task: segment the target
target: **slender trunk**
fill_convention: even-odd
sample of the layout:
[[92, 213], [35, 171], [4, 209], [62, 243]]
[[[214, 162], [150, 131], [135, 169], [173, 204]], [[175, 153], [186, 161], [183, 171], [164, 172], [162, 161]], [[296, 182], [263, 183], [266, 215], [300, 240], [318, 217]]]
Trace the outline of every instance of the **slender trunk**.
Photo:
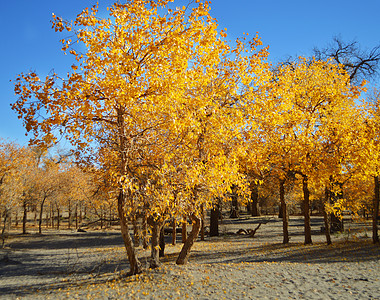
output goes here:
[[81, 225], [83, 220], [82, 211], [82, 202], [79, 202], [79, 222]]
[[280, 179], [280, 195], [281, 211], [283, 223], [283, 244], [285, 244], [289, 243], [288, 223], [288, 219], [287, 206], [285, 200], [285, 189], [284, 187], [285, 181], [284, 179]]
[[201, 208], [201, 227], [200, 231], [201, 237], [201, 241], [204, 241], [205, 239], [205, 224], [204, 207], [202, 203]]
[[15, 212], [15, 226], [17, 229], [18, 225], [18, 221], [19, 223], [18, 216], [18, 209], [16, 209]]
[[129, 231], [124, 207], [125, 203], [125, 194], [121, 189], [118, 198], [118, 213], [120, 221], [121, 231], [122, 236], [127, 253], [128, 258], [130, 265], [130, 275], [135, 275], [141, 273], [142, 269], [141, 268], [141, 264], [137, 257], [136, 249], [133, 245], [132, 239], [129, 233]]
[[40, 205], [40, 210], [39, 225], [39, 234], [43, 233], [42, 232], [42, 223], [43, 209], [46, 198], [47, 197], [44, 197]]
[[184, 216], [182, 222], [182, 243], [186, 243], [187, 237], [187, 218], [188, 217]]
[[374, 179], [374, 187], [375, 185], [374, 192], [374, 203], [373, 208], [372, 233], [372, 237], [373, 243], [379, 243], [378, 227], [377, 223], [378, 221], [379, 211], [380, 193], [379, 180], [378, 176], [375, 176]]
[[77, 230], [78, 228], [78, 205], [76, 202], [75, 209], [75, 214], [74, 212], [75, 216], [75, 226]]
[[172, 225], [172, 245], [176, 245], [176, 222], [175, 218], [173, 218]]
[[303, 186], [304, 204], [304, 220], [305, 240], [305, 245], [308, 244], [312, 244], [311, 232], [310, 215], [310, 193], [308, 187], [308, 177], [304, 174], [302, 182]]
[[145, 211], [143, 216], [142, 223], [142, 237], [143, 245], [143, 249], [147, 249], [149, 245], [148, 241], [147, 232], [147, 220], [146, 213]]
[[50, 204], [50, 212], [51, 224], [51, 228], [54, 229], [54, 213], [53, 206], [54, 205]]
[[103, 206], [101, 206], [100, 211], [100, 228], [103, 229]]
[[[343, 219], [339, 217], [337, 213], [336, 212], [332, 212], [330, 216], [330, 227], [333, 232], [343, 232], [344, 230], [344, 226]], [[339, 188], [339, 192], [333, 195], [333, 201], [335, 202], [339, 200], [339, 199], [343, 199], [343, 192], [342, 187], [343, 189], [343, 184], [339, 182], [335, 181], [334, 182], [331, 176], [330, 179], [331, 185]]]
[[72, 221], [72, 215], [71, 206], [71, 202], [72, 201], [68, 200], [68, 229], [72, 228], [71, 227]]
[[326, 210], [326, 204], [327, 206], [330, 202], [330, 192], [328, 187], [325, 187], [325, 197], [323, 207], [323, 211], [324, 221], [325, 231], [326, 241], [328, 245], [330, 245], [332, 244], [330, 232], [330, 220], [329, 215]]
[[192, 225], [192, 229], [186, 241], [183, 246], [179, 255], [176, 261], [176, 264], [181, 265], [186, 264], [188, 260], [190, 252], [191, 249], [199, 233], [201, 225], [201, 218], [198, 217], [194, 214], [191, 215]]
[[[134, 275], [142, 272], [141, 264], [137, 257], [136, 249], [133, 245], [132, 239], [130, 235], [127, 221], [126, 216], [125, 205], [126, 195], [122, 185], [121, 185], [118, 197], [118, 213], [120, 221], [121, 233], [127, 253], [130, 266], [130, 274]], [[120, 151], [120, 170], [123, 176], [127, 171], [127, 164], [126, 151], [128, 147], [128, 141], [126, 137], [124, 115], [124, 109], [120, 106], [116, 107], [117, 117], [117, 121], [118, 135]]]
[[5, 209], [4, 214], [3, 226], [1, 235], [2, 243], [1, 248], [4, 248], [5, 240], [5, 235], [6, 227], [9, 216], [9, 209]]
[[27, 216], [27, 204], [25, 200], [23, 203], [23, 214], [22, 229], [22, 233], [25, 234], [26, 234], [26, 230]]
[[61, 229], [60, 228], [60, 209], [58, 205], [57, 207], [57, 230]]
[[210, 237], [215, 236], [219, 236], [219, 214], [220, 214], [219, 210], [219, 206], [218, 204], [214, 204], [213, 208], [211, 209], [210, 218]]

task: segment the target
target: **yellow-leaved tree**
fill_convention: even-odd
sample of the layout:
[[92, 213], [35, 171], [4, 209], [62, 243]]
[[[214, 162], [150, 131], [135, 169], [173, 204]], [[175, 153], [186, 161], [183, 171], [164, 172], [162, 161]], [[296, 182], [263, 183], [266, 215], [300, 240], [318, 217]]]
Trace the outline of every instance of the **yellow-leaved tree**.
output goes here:
[[[213, 195], [220, 195], [228, 191], [233, 183], [244, 186], [244, 178], [240, 173], [236, 157], [241, 149], [242, 139], [238, 136], [244, 126], [242, 117], [246, 102], [244, 96], [258, 86], [267, 67], [265, 61], [266, 51], [255, 49], [262, 44], [256, 36], [248, 43], [239, 39], [233, 49], [225, 40], [226, 32], [217, 30], [217, 22], [209, 14], [209, 3], [200, 1], [192, 2], [187, 6], [173, 10], [168, 7], [169, 0], [128, 0], [123, 4], [117, 3], [109, 7], [109, 18], [99, 18], [97, 6], [84, 10], [72, 23], [53, 15], [54, 30], [71, 32], [72, 38], [62, 41], [63, 51], [72, 53], [77, 61], [64, 79], [54, 73], [43, 80], [35, 73], [22, 74], [16, 79], [15, 90], [20, 99], [12, 107], [24, 121], [26, 129], [34, 133], [33, 142], [39, 144], [50, 144], [61, 134], [72, 143], [79, 155], [87, 157], [103, 170], [117, 189], [117, 206], [122, 235], [127, 253], [132, 275], [141, 272], [141, 265], [129, 233], [127, 218], [143, 207], [147, 218], [152, 218], [153, 233], [157, 231], [167, 216], [190, 215], [195, 223], [193, 232], [185, 245], [177, 263], [185, 263], [192, 244], [198, 234], [199, 210], [211, 206]], [[157, 247], [152, 236], [152, 267], [156, 266]]]
[[[345, 159], [348, 159], [354, 134], [352, 129], [356, 111], [355, 102], [360, 92], [360, 87], [350, 85], [348, 76], [344, 70], [328, 61], [320, 61], [313, 59], [300, 58], [295, 62], [283, 64], [277, 68], [272, 81], [268, 82], [267, 98], [258, 98], [252, 104], [253, 111], [262, 111], [261, 115], [256, 115], [254, 120], [257, 130], [250, 134], [248, 140], [253, 141], [259, 139], [265, 149], [261, 152], [268, 163], [267, 167], [280, 179], [280, 195], [283, 209], [286, 208], [283, 193], [283, 184], [287, 178], [297, 176], [302, 180], [304, 222], [305, 230], [305, 244], [312, 244], [310, 221], [310, 182], [320, 186], [325, 186], [332, 176], [337, 176], [345, 172]], [[284, 211], [284, 243], [288, 242], [286, 218], [286, 211]]]

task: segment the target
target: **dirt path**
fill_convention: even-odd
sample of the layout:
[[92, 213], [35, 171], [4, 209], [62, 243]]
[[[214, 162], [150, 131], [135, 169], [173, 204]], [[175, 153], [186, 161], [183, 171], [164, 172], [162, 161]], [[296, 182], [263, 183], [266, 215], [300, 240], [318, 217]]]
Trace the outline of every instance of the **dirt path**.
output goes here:
[[[176, 266], [174, 262], [181, 246], [180, 242], [175, 246], [167, 245], [162, 267], [158, 269], [148, 271], [142, 275], [125, 278], [124, 275], [128, 268], [125, 251], [119, 232], [94, 232], [78, 233], [66, 231], [52, 232], [45, 235], [34, 235], [18, 236], [8, 240], [7, 249], [0, 251], [0, 299], [60, 299], [64, 298], [79, 299], [182, 299], [187, 296], [193, 299], [277, 299], [380, 299], [380, 247], [372, 245], [362, 228], [358, 232], [353, 224], [351, 235], [333, 235], [334, 246], [326, 246], [320, 230], [322, 220], [316, 217], [312, 218], [313, 245], [303, 246], [303, 222], [301, 218], [290, 218], [290, 228], [291, 242], [287, 245], [282, 245], [281, 228], [281, 220], [267, 216], [266, 218], [244, 218], [232, 220], [224, 220], [220, 237], [207, 237], [205, 241], [195, 243], [190, 262], [187, 266]], [[246, 236], [233, 234], [240, 228], [253, 229], [260, 222], [264, 222], [253, 239]], [[143, 264], [148, 264], [149, 250], [138, 249]]]

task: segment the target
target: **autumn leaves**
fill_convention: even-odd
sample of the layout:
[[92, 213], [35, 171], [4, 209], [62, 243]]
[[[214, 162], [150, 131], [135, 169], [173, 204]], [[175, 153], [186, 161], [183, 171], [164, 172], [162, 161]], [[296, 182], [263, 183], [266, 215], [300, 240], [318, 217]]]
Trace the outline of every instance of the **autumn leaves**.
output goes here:
[[[85, 10], [71, 23], [54, 16], [53, 27], [58, 31], [68, 30], [73, 35], [72, 40], [63, 40], [63, 49], [75, 56], [76, 62], [66, 79], [55, 74], [43, 81], [30, 74], [17, 78], [15, 92], [20, 98], [12, 107], [24, 121], [26, 128], [34, 133], [36, 141], [51, 143], [59, 132], [74, 145], [77, 155], [108, 176], [118, 194], [118, 207], [122, 225], [122, 231], [133, 274], [141, 270], [128, 232], [127, 217], [143, 210], [144, 218], [153, 217], [159, 227], [168, 218], [180, 219], [185, 215], [191, 215], [196, 225], [201, 217], [200, 210], [211, 208], [215, 197], [224, 197], [233, 185], [238, 186], [240, 194], [247, 195], [251, 172], [260, 174], [260, 169], [268, 169], [282, 177], [290, 172], [301, 174], [303, 178], [323, 185], [330, 176], [342, 173], [341, 160], [347, 161], [347, 148], [353, 137], [350, 130], [356, 112], [355, 101], [363, 88], [352, 86], [343, 70], [330, 62], [303, 59], [271, 69], [266, 60], [268, 53], [257, 36], [248, 42], [245, 38], [236, 41], [235, 47], [226, 41], [226, 30], [218, 32], [216, 20], [209, 15], [209, 3], [197, 1], [185, 7], [172, 10], [167, 7], [168, 1], [129, 0], [124, 4], [116, 3], [109, 10], [110, 18], [99, 18], [96, 6]], [[194, 241], [189, 238], [183, 252], [186, 257]], [[190, 235], [195, 239], [198, 233]]]

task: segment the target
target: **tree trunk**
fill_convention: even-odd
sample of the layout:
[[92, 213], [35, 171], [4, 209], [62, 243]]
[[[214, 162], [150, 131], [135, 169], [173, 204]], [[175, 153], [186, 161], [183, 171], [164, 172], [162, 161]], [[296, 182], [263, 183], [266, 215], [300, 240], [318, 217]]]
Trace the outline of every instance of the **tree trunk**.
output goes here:
[[60, 228], [60, 209], [57, 205], [57, 230], [61, 229]]
[[284, 187], [285, 181], [284, 179], [280, 179], [280, 199], [281, 207], [280, 205], [283, 223], [283, 244], [285, 244], [289, 243], [288, 223], [288, 219], [287, 206], [285, 200], [285, 189]]
[[250, 187], [251, 193], [250, 198], [251, 196], [250, 206], [250, 210], [251, 216], [260, 216], [259, 200], [258, 187], [256, 183], [257, 182], [251, 182]]
[[82, 211], [82, 202], [79, 202], [79, 222], [81, 225], [83, 220]]
[[143, 245], [143, 249], [147, 249], [149, 245], [148, 241], [147, 232], [147, 219], [145, 211], [144, 214], [142, 222], [142, 235]]
[[118, 198], [118, 213], [120, 221], [121, 231], [122, 236], [127, 253], [128, 258], [130, 265], [130, 270], [129, 274], [131, 275], [135, 275], [141, 273], [142, 269], [141, 268], [141, 264], [137, 257], [137, 254], [130, 235], [124, 209], [125, 201], [125, 193], [121, 190], [120, 190]]
[[184, 216], [182, 222], [182, 232], [181, 236], [182, 240], [182, 243], [186, 243], [187, 237], [187, 218], [188, 217]]
[[312, 244], [311, 232], [310, 215], [310, 193], [308, 187], [308, 177], [305, 175], [303, 175], [303, 179], [302, 182], [303, 186], [304, 204], [304, 216], [305, 244]]
[[[331, 213], [330, 218], [330, 224], [331, 231], [336, 232], [343, 232], [344, 230], [344, 225], [343, 220], [334, 213]], [[335, 193], [331, 196], [333, 196], [333, 201], [335, 202], [339, 200], [339, 199], [343, 199], [343, 192], [342, 187], [343, 189], [343, 184], [336, 181], [334, 182], [332, 178], [330, 178], [331, 185], [334, 187], [334, 186], [338, 186], [340, 191], [336, 195]]]
[[173, 218], [172, 225], [172, 245], [176, 245], [176, 222], [175, 218]]
[[75, 209], [75, 214], [74, 212], [75, 216], [75, 226], [77, 230], [78, 228], [78, 205], [76, 202]]
[[100, 228], [103, 229], [103, 206], [101, 206], [100, 209]]
[[38, 227], [39, 225], [38, 229], [39, 227], [39, 234], [43, 233], [42, 232], [42, 223], [43, 209], [46, 198], [45, 196], [40, 205], [40, 210], [39, 223]]
[[159, 239], [159, 257], [164, 257], [165, 249], [165, 241], [164, 226], [161, 226], [160, 234]]
[[379, 243], [378, 227], [377, 223], [378, 221], [379, 211], [380, 193], [379, 180], [378, 176], [375, 176], [374, 179], [374, 187], [375, 185], [374, 192], [374, 196], [373, 215], [372, 213], [373, 218], [372, 223], [372, 237], [373, 243]]
[[191, 249], [199, 233], [201, 225], [201, 218], [196, 216], [197, 215], [193, 214], [191, 215], [192, 225], [192, 229], [186, 241], [183, 246], [179, 255], [176, 261], [176, 264], [181, 265], [186, 264], [188, 260], [190, 252]]
[[52, 204], [50, 204], [50, 216], [51, 224], [51, 228], [54, 229], [54, 212]]
[[23, 203], [23, 214], [22, 229], [22, 233], [25, 234], [26, 234], [26, 230], [27, 216], [27, 204], [25, 200]]
[[231, 188], [232, 193], [231, 194], [231, 207], [230, 218], [238, 218], [239, 216], [238, 200], [238, 196], [236, 192], [237, 188], [234, 184]]
[[201, 208], [201, 227], [200, 231], [201, 237], [201, 241], [204, 241], [205, 239], [205, 223], [204, 208], [202, 203]]
[[218, 204], [214, 204], [210, 214], [210, 237], [215, 236], [219, 236], [219, 214], [220, 214], [219, 210], [219, 206]]
[[148, 223], [151, 227], [152, 232], [151, 243], [151, 247], [150, 268], [153, 269], [159, 267], [160, 263], [159, 257], [160, 243], [160, 235], [163, 224], [162, 220], [156, 220], [152, 217], [148, 217]]
[[71, 202], [72, 201], [68, 200], [68, 229], [70, 229], [72, 224], [72, 215], [71, 206]]
[[4, 212], [4, 216], [3, 225], [1, 236], [2, 242], [1, 248], [4, 248], [5, 240], [5, 235], [6, 227], [9, 216], [9, 209], [6, 208]]
[[323, 207], [324, 225], [325, 229], [325, 233], [327, 245], [331, 245], [332, 244], [330, 232], [330, 220], [329, 215], [326, 210], [326, 204], [327, 206], [330, 202], [330, 192], [328, 187], [325, 187], [325, 197]]

